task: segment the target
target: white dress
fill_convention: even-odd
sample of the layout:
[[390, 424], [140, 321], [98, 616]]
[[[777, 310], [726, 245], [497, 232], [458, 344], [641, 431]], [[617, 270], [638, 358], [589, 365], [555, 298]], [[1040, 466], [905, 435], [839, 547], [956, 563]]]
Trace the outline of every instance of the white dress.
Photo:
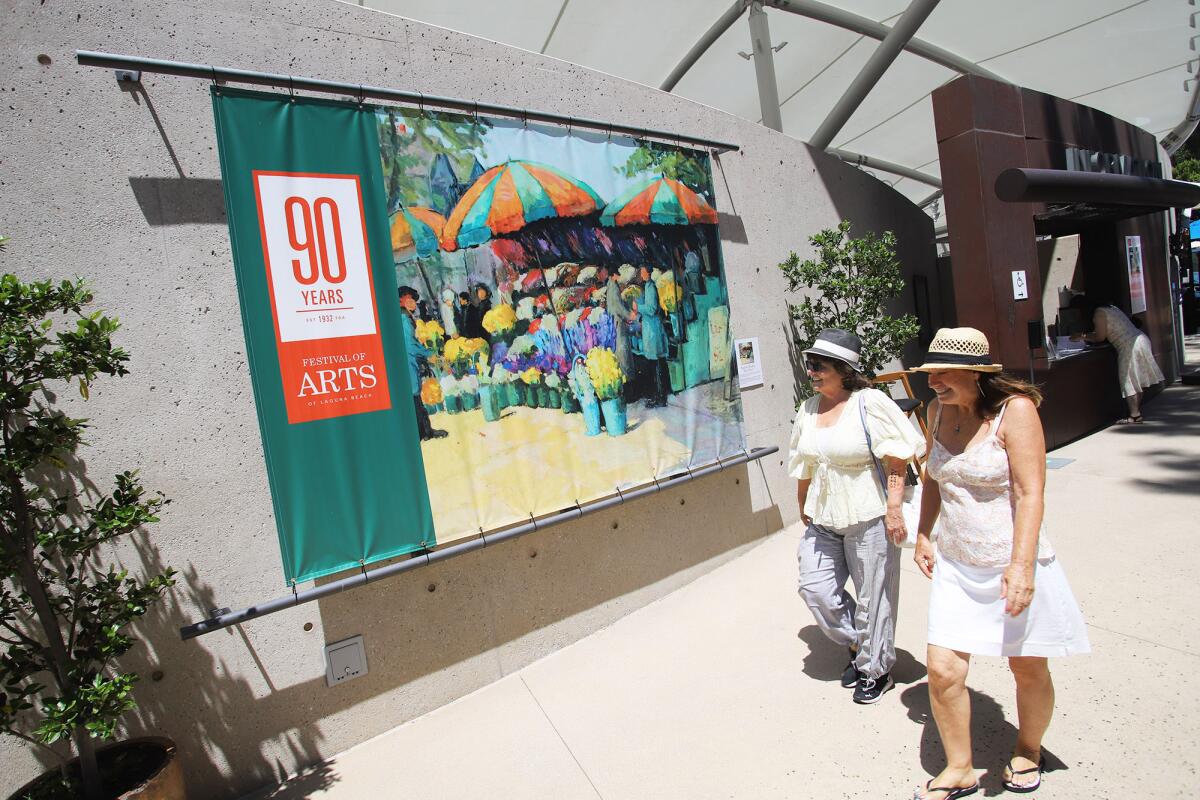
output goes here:
[[1106, 323], [1107, 339], [1118, 352], [1118, 380], [1124, 398], [1141, 393], [1147, 387], [1163, 382], [1165, 378], [1154, 358], [1150, 341], [1121, 310], [1111, 306], [1099, 307], [1095, 313], [1103, 315]]
[[940, 408], [934, 424], [934, 444], [927, 463], [928, 475], [939, 484], [942, 501], [929, 614], [928, 644], [980, 655], [1052, 657], [1090, 652], [1086, 627], [1063, 571], [1044, 532], [1040, 532], [1034, 576], [1034, 596], [1030, 606], [1016, 617], [1005, 615], [1005, 600], [1001, 596], [1001, 579], [1012, 555], [1014, 506], [1007, 453], [997, 436], [1005, 410], [996, 417], [986, 438], [960, 454], [951, 454], [936, 438], [940, 417]]

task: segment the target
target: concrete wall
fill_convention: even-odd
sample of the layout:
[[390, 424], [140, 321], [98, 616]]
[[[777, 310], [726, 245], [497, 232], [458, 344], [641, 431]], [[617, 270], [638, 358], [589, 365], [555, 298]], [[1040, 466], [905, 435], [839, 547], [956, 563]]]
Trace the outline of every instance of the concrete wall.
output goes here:
[[[143, 676], [127, 732], [167, 734], [178, 741], [195, 798], [231, 797], [269, 782], [481, 687], [614, 621], [695, 577], [797, 517], [793, 484], [785, 475], [782, 454], [624, 507], [191, 642], [180, 642], [176, 629], [219, 606], [240, 607], [284, 594], [273, 519], [248, 373], [219, 183], [220, 176], [207, 85], [202, 81], [146, 74], [139, 91], [122, 90], [110, 72], [75, 65], [73, 50], [90, 49], [392, 86], [675, 130], [740, 143], [742, 150], [721, 156], [715, 172], [735, 336], [760, 335], [767, 384], [743, 395], [749, 444], [785, 446], [794, 407], [795, 355], [789, 350], [783, 280], [775, 266], [793, 249], [808, 255], [807, 236], [847, 216], [859, 230], [895, 230], [907, 268], [934, 275], [931, 221], [887, 186], [784, 135], [688, 101], [555, 60], [329, 0], [237, 0], [128, 2], [11, 0], [5, 4], [0, 62], [0, 228], [14, 237], [0, 264], [27, 279], [83, 275], [94, 281], [96, 304], [124, 320], [119, 342], [133, 354], [129, 378], [97, 382], [89, 402], [68, 401], [73, 413], [92, 417], [87, 478], [101, 483], [118, 470], [138, 467], [148, 484], [173, 498], [160, 526], [121, 545], [116, 556], [133, 569], [171, 564], [182, 573], [173, 597], [138, 628], [144, 643], [126, 662]], [[323, 681], [322, 644], [364, 633], [371, 674], [330, 690]], [[0, 763], [11, 788], [41, 768], [32, 752], [6, 741]]]

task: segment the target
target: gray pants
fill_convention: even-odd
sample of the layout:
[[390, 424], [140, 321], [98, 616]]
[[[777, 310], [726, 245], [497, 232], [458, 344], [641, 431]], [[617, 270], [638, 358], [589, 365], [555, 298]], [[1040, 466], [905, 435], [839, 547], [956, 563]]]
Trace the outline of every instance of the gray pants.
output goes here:
[[[827, 637], [839, 645], [857, 648], [856, 668], [867, 677], [877, 678], [890, 671], [895, 661], [894, 639], [899, 577], [899, 549], [889, 541], [881, 517], [837, 531], [817, 525], [809, 526], [799, 546], [799, 592]], [[858, 602], [845, 590], [848, 577], [853, 583]]]

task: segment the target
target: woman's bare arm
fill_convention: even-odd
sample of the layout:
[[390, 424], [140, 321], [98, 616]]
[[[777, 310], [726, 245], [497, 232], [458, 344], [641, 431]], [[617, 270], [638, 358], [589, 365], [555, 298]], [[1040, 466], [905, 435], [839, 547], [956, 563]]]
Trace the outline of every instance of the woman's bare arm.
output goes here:
[[1002, 582], [1002, 594], [1006, 599], [1006, 612], [1015, 617], [1027, 608], [1033, 597], [1033, 576], [1044, 509], [1044, 494], [1046, 463], [1044, 433], [1036, 407], [1028, 398], [1018, 397], [1009, 400], [1000, 435], [1008, 455], [1015, 510], [1012, 554]]

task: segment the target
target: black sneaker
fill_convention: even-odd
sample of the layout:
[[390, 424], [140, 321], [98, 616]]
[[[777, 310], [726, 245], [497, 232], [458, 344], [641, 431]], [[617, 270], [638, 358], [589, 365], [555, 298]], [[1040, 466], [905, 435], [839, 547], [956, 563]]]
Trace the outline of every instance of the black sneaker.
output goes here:
[[842, 687], [850, 689], [856, 687], [861, 677], [861, 673], [857, 669], [855, 665], [855, 655], [852, 650], [850, 659], [841, 676], [840, 682]]
[[888, 672], [877, 678], [871, 678], [864, 676], [860, 677], [853, 695], [853, 702], [860, 704], [872, 704], [878, 702], [884, 693], [894, 688], [894, 683]]

